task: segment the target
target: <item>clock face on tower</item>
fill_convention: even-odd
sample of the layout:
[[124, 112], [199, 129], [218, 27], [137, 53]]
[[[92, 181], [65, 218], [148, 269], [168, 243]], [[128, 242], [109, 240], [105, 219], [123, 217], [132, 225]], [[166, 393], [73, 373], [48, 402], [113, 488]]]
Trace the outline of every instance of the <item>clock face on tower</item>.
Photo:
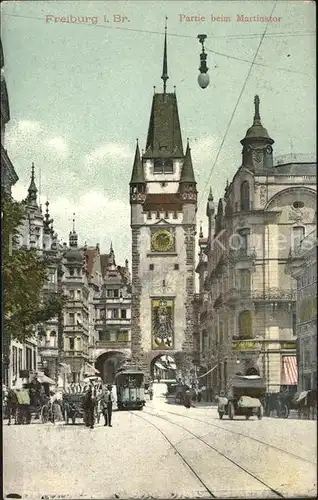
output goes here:
[[160, 229], [153, 233], [151, 239], [151, 243], [152, 251], [159, 252], [166, 252], [173, 251], [174, 249], [174, 238], [173, 234], [169, 231], [164, 229]]

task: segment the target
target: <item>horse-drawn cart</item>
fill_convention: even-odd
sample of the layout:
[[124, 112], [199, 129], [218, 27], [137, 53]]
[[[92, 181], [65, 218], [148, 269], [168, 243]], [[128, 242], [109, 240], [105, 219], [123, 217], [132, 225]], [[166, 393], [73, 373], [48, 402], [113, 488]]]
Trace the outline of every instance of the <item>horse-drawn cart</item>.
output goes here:
[[224, 409], [225, 414], [227, 414], [231, 420], [237, 415], [245, 416], [246, 420], [255, 414], [259, 420], [263, 418], [263, 402], [266, 390], [265, 381], [260, 377], [255, 375], [249, 376], [237, 376], [233, 377], [229, 386], [227, 398], [228, 402]]
[[67, 425], [71, 418], [72, 424], [76, 424], [76, 419], [79, 418], [84, 419], [84, 401], [85, 395], [82, 393], [63, 393], [63, 399], [64, 419]]

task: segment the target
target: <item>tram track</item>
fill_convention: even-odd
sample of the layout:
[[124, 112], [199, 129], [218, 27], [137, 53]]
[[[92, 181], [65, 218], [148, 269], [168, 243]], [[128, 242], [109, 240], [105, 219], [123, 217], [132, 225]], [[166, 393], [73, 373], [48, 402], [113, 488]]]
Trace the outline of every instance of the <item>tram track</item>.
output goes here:
[[[147, 411], [145, 413], [150, 416], [164, 421], [181, 429], [186, 432], [192, 437], [225, 459], [250, 477], [258, 482], [278, 498], [286, 498], [283, 494], [273, 488], [247, 469], [218, 449], [205, 441], [202, 437], [197, 435], [187, 428], [160, 415], [156, 415]], [[171, 441], [163, 431], [157, 425], [146, 418], [142, 415], [130, 412], [135, 416], [143, 420], [151, 425], [158, 430], [169, 444], [175, 451], [181, 459], [191, 471], [212, 498], [220, 498], [219, 496], [215, 495], [188, 461]]]
[[[210, 427], [216, 428], [224, 431], [231, 434], [239, 436], [258, 443], [281, 452], [285, 454], [293, 457], [297, 459], [310, 464], [317, 465], [317, 461], [312, 461], [294, 453], [274, 445], [267, 442], [254, 437], [252, 437], [240, 432], [234, 431], [232, 429], [228, 429], [222, 426], [200, 419], [186, 415], [184, 415], [166, 410], [160, 409], [160, 411], [173, 415], [202, 423]], [[147, 410], [151, 409], [155, 411], [154, 408], [147, 407]], [[158, 416], [158, 414], [153, 414], [154, 416]], [[151, 414], [150, 412], [146, 411], [146, 413]]]

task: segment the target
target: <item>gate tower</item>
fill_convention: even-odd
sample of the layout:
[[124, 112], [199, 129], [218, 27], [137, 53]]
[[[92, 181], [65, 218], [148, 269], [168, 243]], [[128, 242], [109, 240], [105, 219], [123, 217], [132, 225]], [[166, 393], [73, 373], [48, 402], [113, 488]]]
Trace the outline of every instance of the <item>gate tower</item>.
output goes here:
[[132, 361], [142, 367], [149, 377], [151, 361], [163, 354], [174, 357], [178, 369], [184, 373], [189, 371], [192, 358], [193, 342], [193, 301], [195, 289], [195, 240], [197, 197], [197, 192], [189, 141], [184, 154], [178, 111], [176, 93], [166, 93], [166, 86], [168, 78], [167, 61], [167, 32], [165, 28], [163, 67], [163, 93], [154, 92], [145, 151], [141, 153], [137, 142], [130, 186], [131, 223], [132, 237], [132, 322], [131, 326], [132, 346]]

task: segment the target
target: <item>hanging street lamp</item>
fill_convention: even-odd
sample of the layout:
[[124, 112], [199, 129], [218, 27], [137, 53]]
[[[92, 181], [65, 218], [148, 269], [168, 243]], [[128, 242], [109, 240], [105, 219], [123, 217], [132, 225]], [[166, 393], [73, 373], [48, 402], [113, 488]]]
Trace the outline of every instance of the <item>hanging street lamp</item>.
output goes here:
[[207, 55], [205, 52], [204, 46], [204, 42], [207, 37], [207, 35], [203, 34], [201, 34], [197, 37], [202, 46], [202, 51], [200, 55], [200, 65], [199, 69], [200, 73], [198, 77], [198, 83], [201, 88], [204, 89], [209, 85], [210, 79], [209, 79], [207, 63], [206, 64]]

